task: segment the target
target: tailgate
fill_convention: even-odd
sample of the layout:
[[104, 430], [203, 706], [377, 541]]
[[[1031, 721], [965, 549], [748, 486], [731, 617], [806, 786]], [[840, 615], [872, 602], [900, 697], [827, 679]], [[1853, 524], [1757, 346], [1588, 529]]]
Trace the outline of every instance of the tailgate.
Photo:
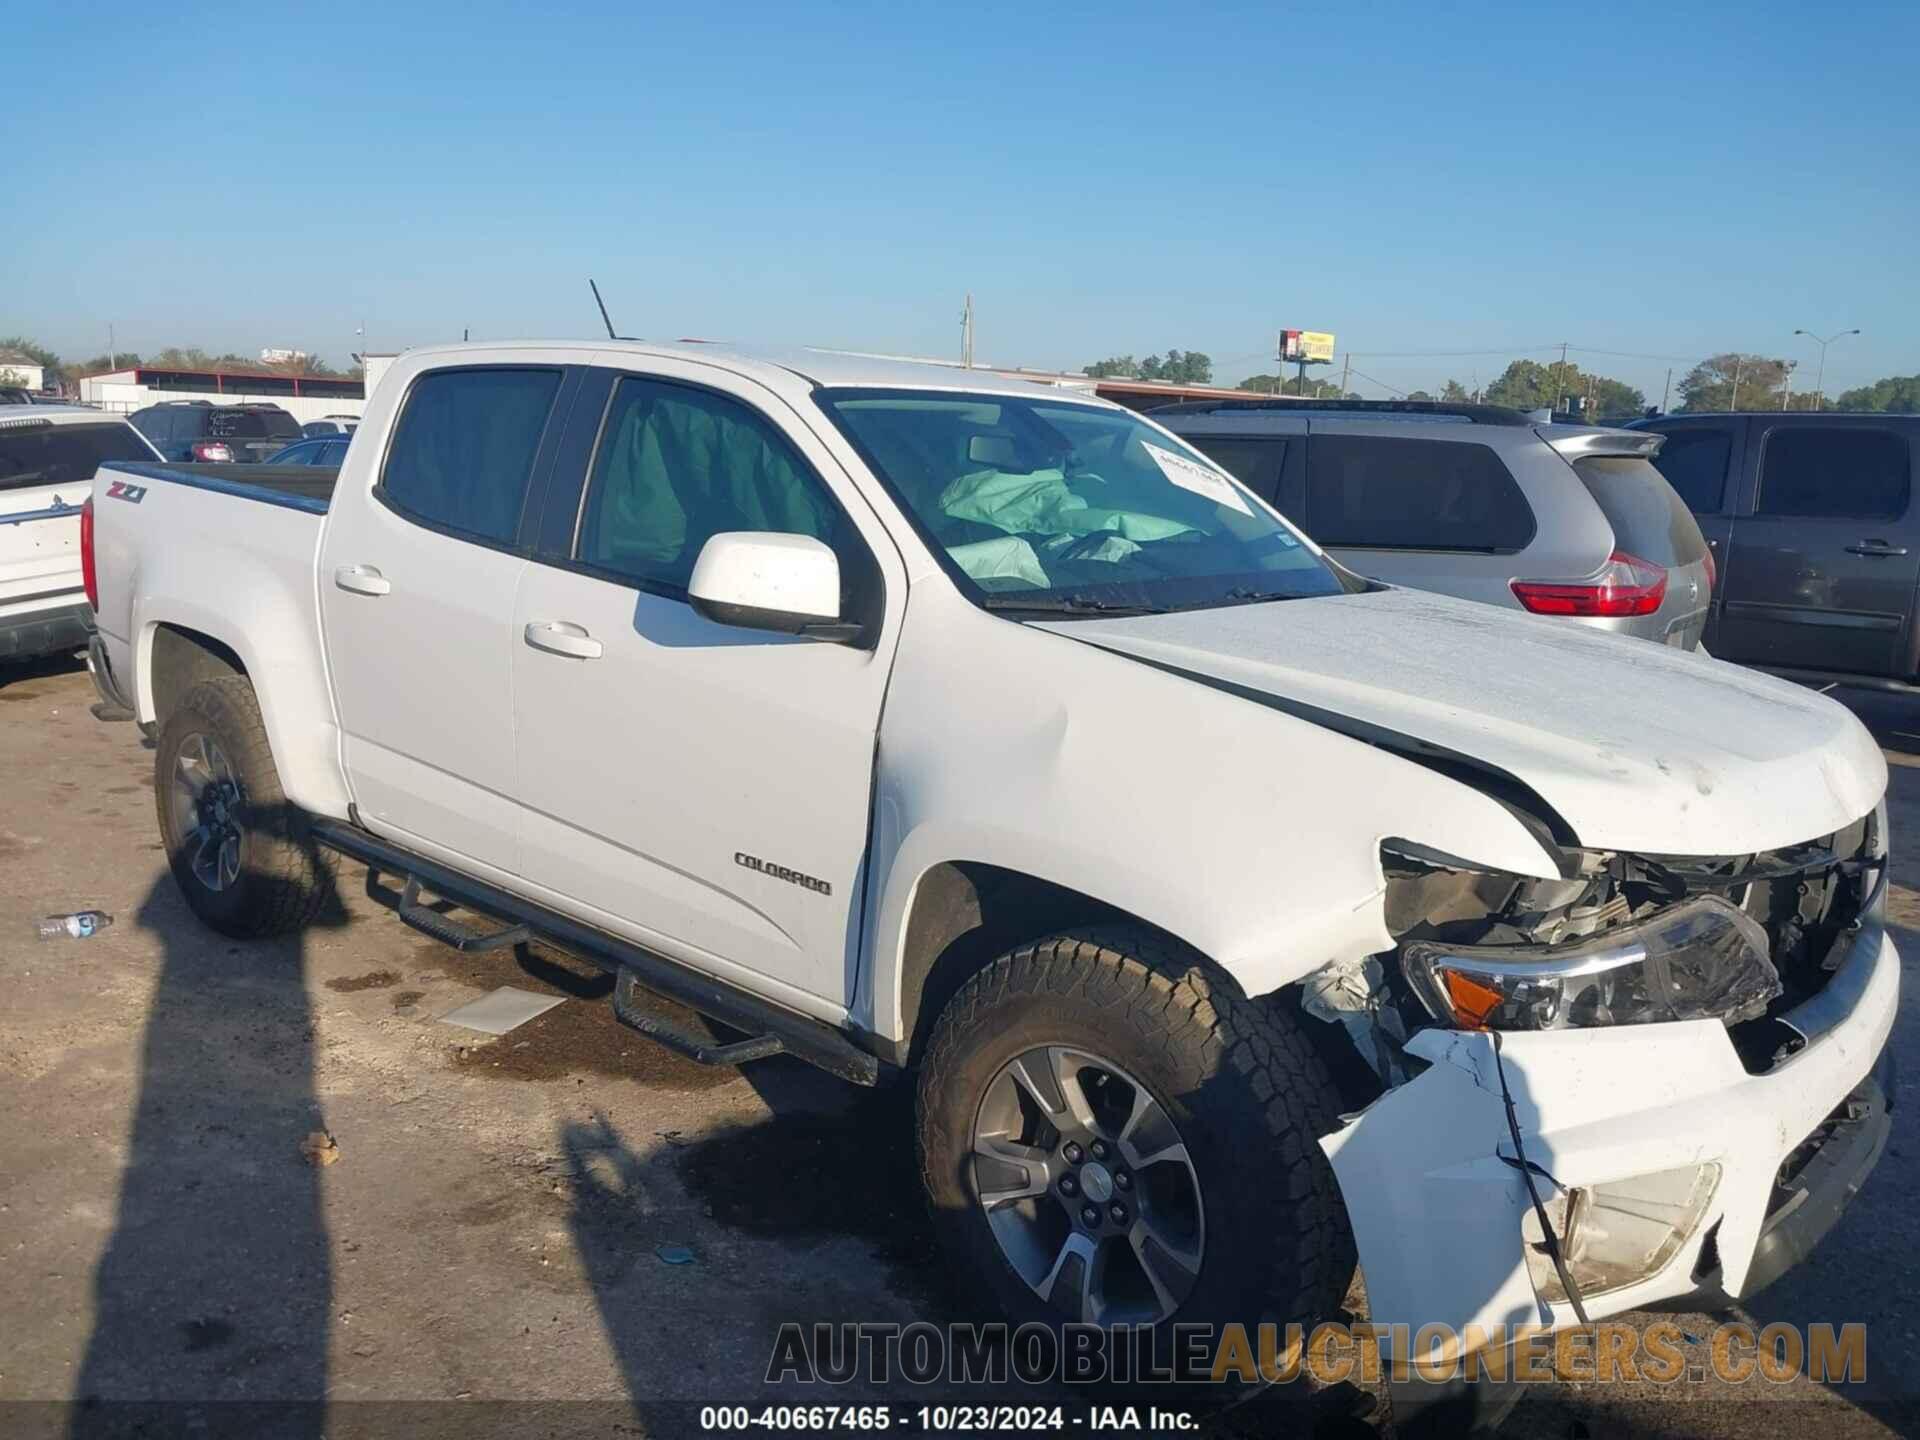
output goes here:
[[57, 485], [0, 489], [0, 615], [10, 615], [74, 604], [83, 601], [78, 542], [80, 507], [92, 490], [88, 481]]

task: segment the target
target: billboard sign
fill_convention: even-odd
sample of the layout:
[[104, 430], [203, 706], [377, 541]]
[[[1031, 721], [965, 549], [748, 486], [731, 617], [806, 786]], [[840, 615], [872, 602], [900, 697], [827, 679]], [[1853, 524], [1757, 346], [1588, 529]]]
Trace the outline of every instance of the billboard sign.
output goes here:
[[1286, 363], [1331, 363], [1334, 351], [1335, 337], [1332, 332], [1314, 332], [1298, 330], [1283, 330], [1280, 335], [1279, 358]]

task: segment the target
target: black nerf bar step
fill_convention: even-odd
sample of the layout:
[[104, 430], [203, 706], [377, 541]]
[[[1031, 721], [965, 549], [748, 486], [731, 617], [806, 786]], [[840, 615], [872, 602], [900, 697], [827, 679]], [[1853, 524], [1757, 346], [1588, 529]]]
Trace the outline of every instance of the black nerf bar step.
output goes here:
[[[873, 1087], [891, 1070], [864, 1044], [864, 1036], [794, 1012], [708, 974], [449, 868], [374, 835], [351, 822], [314, 817], [307, 832], [316, 843], [367, 865], [371, 871], [407, 877], [452, 903], [528, 931], [531, 938], [543, 940], [622, 979], [631, 974], [634, 984], [753, 1039], [737, 1043], [751, 1047], [778, 1039], [781, 1053], [789, 1054], [852, 1083]], [[714, 1063], [738, 1064], [758, 1056], [697, 1039], [692, 1042], [712, 1053], [730, 1052], [733, 1058]], [[455, 923], [423, 906], [438, 924], [436, 928], [415, 927], [437, 940]], [[664, 1043], [670, 1043], [660, 1031], [635, 1027]]]
[[623, 967], [618, 978], [614, 995], [615, 1013], [620, 1021], [667, 1048], [698, 1064], [713, 1066], [734, 1066], [784, 1053], [787, 1047], [778, 1036], [767, 1033], [728, 1043], [721, 1043], [698, 1035], [646, 1007], [642, 997], [649, 992], [633, 970]]
[[419, 901], [419, 878], [409, 872], [396, 912], [404, 924], [458, 951], [472, 953], [531, 942], [535, 938], [530, 926], [520, 924], [489, 933], [475, 932]]

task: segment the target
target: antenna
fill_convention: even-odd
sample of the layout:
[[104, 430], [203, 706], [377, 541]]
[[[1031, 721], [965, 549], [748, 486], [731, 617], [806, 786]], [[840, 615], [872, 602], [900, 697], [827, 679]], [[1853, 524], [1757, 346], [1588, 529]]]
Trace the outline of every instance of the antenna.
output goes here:
[[610, 339], [618, 339], [595, 281], [590, 277], [589, 284], [598, 307]]

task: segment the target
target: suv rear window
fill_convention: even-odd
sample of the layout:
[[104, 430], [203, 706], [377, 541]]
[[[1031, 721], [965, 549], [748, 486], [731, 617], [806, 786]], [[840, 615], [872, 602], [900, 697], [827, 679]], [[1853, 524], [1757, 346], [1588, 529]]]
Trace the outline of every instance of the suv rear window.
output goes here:
[[99, 464], [120, 461], [154, 461], [153, 453], [130, 427], [121, 423], [99, 424], [0, 426], [0, 489], [91, 481]]
[[1775, 429], [1765, 440], [1757, 513], [1769, 515], [1894, 519], [1906, 514], [1910, 496], [1910, 468], [1906, 439], [1895, 431], [1863, 427], [1796, 426]]
[[1213, 437], [1183, 434], [1183, 439], [1201, 451], [1253, 491], [1271, 503], [1277, 498], [1280, 472], [1285, 458], [1287, 441], [1281, 438]]
[[1633, 456], [1590, 456], [1575, 460], [1572, 466], [1612, 526], [1616, 548], [1665, 567], [1682, 567], [1696, 563], [1707, 550], [1705, 539], [1692, 512], [1658, 470], [1645, 459]]
[[300, 438], [299, 425], [288, 412], [277, 410], [245, 410], [229, 407], [210, 409], [206, 434], [211, 437], [225, 439]]
[[1308, 446], [1306, 527], [1321, 545], [1358, 548], [1509, 553], [1523, 549], [1535, 535], [1535, 518], [1520, 488], [1493, 450], [1484, 444], [1412, 438], [1314, 434]]

